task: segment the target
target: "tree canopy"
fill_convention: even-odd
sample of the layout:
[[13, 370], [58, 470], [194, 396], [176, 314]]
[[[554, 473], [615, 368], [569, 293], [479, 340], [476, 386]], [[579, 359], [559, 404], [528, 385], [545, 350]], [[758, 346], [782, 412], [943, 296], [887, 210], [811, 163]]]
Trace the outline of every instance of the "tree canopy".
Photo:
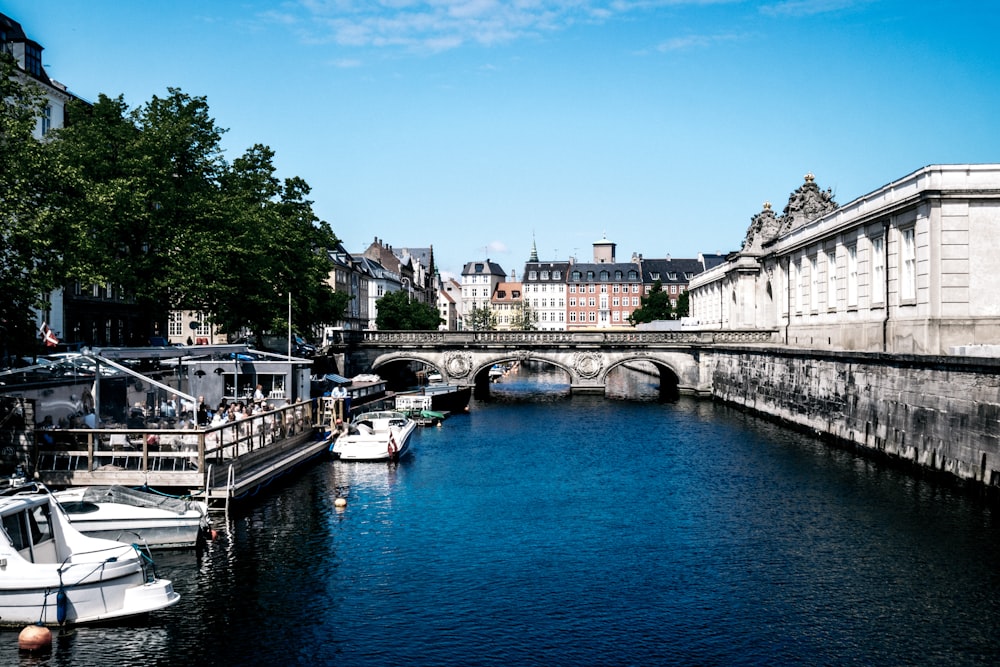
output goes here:
[[651, 288], [649, 293], [641, 298], [640, 307], [629, 316], [629, 320], [632, 325], [660, 320], [670, 319], [672, 311], [671, 301], [668, 293], [664, 291], [660, 280], [656, 280]]
[[442, 321], [436, 307], [411, 299], [404, 290], [387, 293], [376, 301], [377, 314], [376, 319], [376, 327], [381, 330], [436, 330]]
[[0, 181], [6, 194], [0, 200], [1, 244], [6, 260], [0, 268], [0, 287], [17, 298], [0, 315], [7, 326], [33, 324], [31, 312], [52, 289], [72, 281], [113, 285], [151, 319], [163, 319], [170, 310], [202, 311], [229, 333], [247, 329], [258, 335], [287, 327], [288, 299], [291, 294], [294, 325], [302, 330], [341, 319], [349, 297], [333, 291], [327, 282], [330, 268], [327, 250], [338, 242], [330, 226], [314, 215], [308, 184], [298, 176], [281, 180], [275, 174], [273, 150], [258, 143], [229, 164], [224, 159], [220, 143], [225, 130], [216, 126], [204, 97], [192, 97], [175, 88], [133, 110], [121, 99], [101, 95], [95, 104], [70, 103], [66, 127], [51, 133], [45, 142], [28, 140], [45, 98], [10, 76], [10, 57], [4, 57], [0, 119]]
[[483, 307], [473, 307], [465, 319], [465, 328], [471, 330], [495, 330], [497, 326], [497, 317], [491, 308], [485, 306]]

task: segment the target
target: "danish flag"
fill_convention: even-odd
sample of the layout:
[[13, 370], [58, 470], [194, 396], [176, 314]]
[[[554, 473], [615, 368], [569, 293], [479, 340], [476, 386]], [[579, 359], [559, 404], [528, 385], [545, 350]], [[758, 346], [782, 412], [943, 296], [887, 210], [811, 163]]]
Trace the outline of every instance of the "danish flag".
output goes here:
[[52, 330], [48, 326], [44, 321], [40, 327], [43, 341], [47, 347], [55, 347], [58, 345], [59, 341]]

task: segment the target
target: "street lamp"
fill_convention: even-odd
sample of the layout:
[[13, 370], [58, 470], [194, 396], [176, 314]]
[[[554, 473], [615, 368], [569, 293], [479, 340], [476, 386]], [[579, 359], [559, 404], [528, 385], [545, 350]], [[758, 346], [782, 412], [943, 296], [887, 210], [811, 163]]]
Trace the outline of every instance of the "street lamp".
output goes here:
[[401, 277], [401, 284], [405, 284], [407, 291], [408, 301], [412, 301], [412, 285], [410, 279], [407, 277]]

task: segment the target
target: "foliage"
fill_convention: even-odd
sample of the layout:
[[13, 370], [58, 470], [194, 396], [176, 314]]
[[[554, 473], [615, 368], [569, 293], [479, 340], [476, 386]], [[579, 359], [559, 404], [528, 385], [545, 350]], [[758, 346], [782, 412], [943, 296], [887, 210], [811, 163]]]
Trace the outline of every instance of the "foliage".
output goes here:
[[518, 330], [535, 330], [538, 319], [538, 315], [526, 301], [520, 301], [511, 317], [511, 329]]
[[376, 321], [376, 327], [380, 330], [436, 330], [442, 321], [436, 308], [432, 306], [410, 298], [406, 291], [395, 291], [386, 294], [376, 301], [377, 314]]
[[633, 326], [639, 323], [646, 323], [658, 320], [671, 319], [672, 309], [669, 294], [663, 290], [662, 281], [656, 280], [649, 293], [641, 298], [640, 307], [630, 314], [629, 321]]
[[684, 290], [679, 296], [674, 311], [674, 316], [678, 319], [689, 316], [689, 300], [690, 296], [688, 291]]
[[100, 282], [119, 286], [150, 319], [163, 319], [169, 309], [205, 311], [228, 332], [247, 328], [255, 334], [287, 328], [288, 294], [292, 294], [294, 323], [302, 330], [341, 319], [348, 297], [335, 292], [325, 283], [330, 269], [325, 250], [338, 242], [330, 227], [314, 216], [307, 183], [297, 177], [279, 181], [275, 174], [273, 150], [259, 144], [251, 148], [229, 165], [223, 160], [220, 143], [224, 130], [216, 126], [204, 97], [191, 97], [172, 87], [165, 98], [155, 97], [142, 107], [130, 111], [121, 98], [112, 99], [102, 95], [93, 107], [71, 106], [70, 121], [53, 145], [61, 163], [69, 166], [78, 177], [75, 192], [61, 212], [64, 221], [79, 228], [66, 276], [85, 283]]
[[38, 340], [33, 308], [44, 309], [49, 306], [46, 300], [52, 289], [57, 286], [65, 264], [65, 245], [74, 235], [71, 228], [62, 226], [53, 215], [66, 173], [52, 159], [46, 144], [34, 139], [33, 131], [48, 102], [37, 85], [20, 75], [10, 54], [0, 52], [0, 288], [3, 292], [0, 310], [0, 353], [30, 353], [37, 350]]
[[465, 328], [471, 330], [495, 330], [497, 327], [497, 317], [493, 310], [487, 306], [481, 307], [473, 307], [465, 319]]

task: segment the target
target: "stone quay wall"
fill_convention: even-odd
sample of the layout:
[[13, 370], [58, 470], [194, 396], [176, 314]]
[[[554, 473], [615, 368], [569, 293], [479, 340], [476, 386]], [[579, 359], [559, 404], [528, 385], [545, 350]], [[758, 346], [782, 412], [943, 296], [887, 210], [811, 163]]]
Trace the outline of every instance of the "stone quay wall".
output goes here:
[[922, 356], [793, 350], [770, 348], [715, 348], [701, 356], [712, 382], [713, 398], [873, 454], [887, 455], [992, 491], [1000, 487], [1000, 359], [981, 357]]

